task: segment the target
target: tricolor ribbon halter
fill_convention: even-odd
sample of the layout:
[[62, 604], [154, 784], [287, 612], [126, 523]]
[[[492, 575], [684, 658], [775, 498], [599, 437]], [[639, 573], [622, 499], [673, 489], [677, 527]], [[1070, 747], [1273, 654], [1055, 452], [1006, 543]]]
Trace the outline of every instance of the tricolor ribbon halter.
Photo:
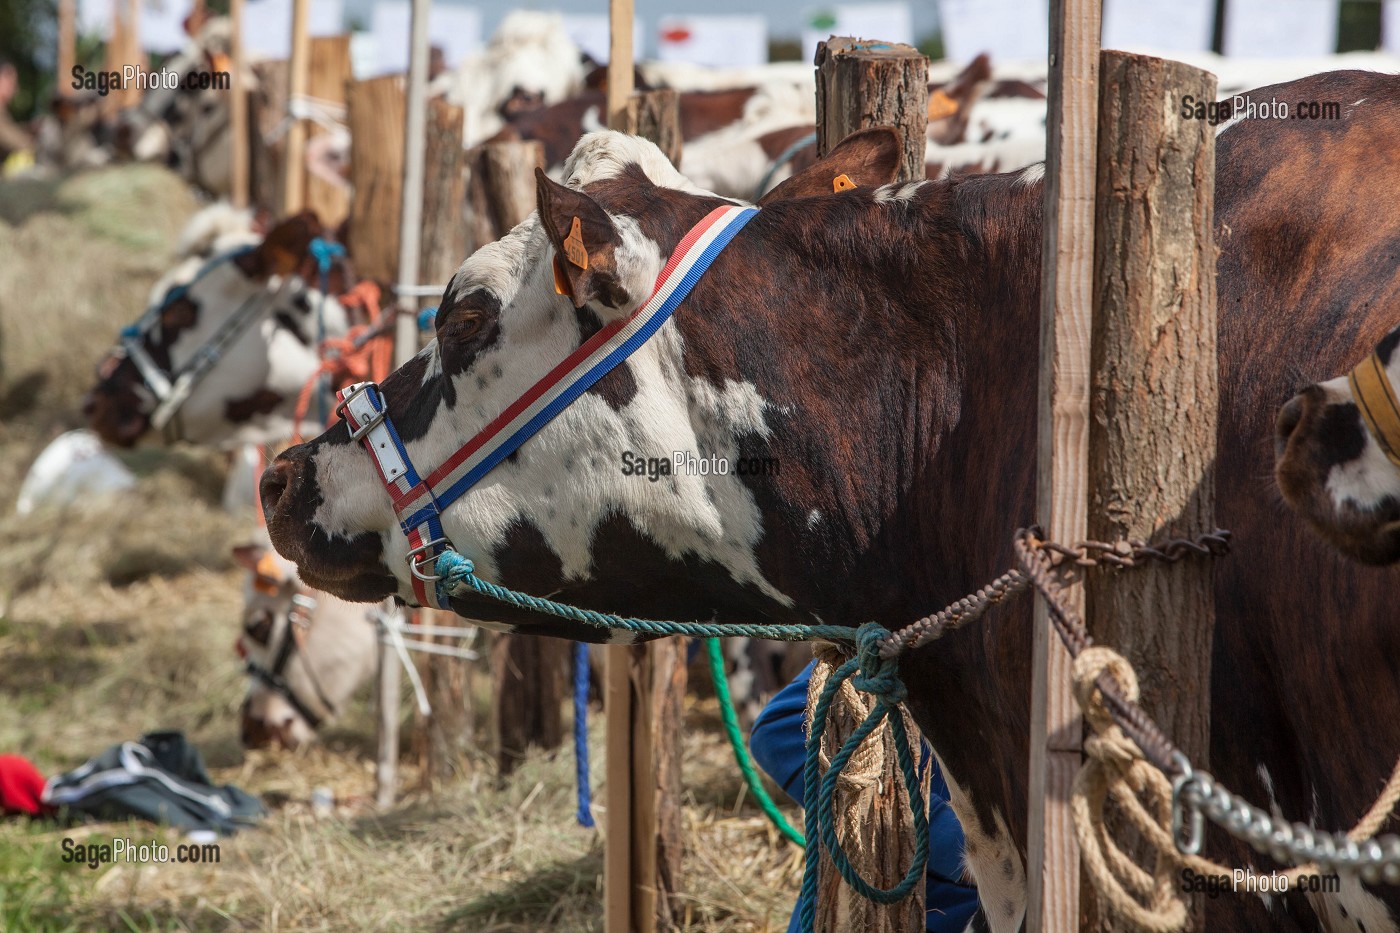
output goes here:
[[1354, 399], [1372, 436], [1391, 463], [1400, 469], [1400, 401], [1378, 354], [1371, 353], [1347, 376]]
[[359, 440], [371, 454], [409, 544], [408, 562], [417, 603], [432, 608], [447, 608], [448, 600], [439, 592], [431, 568], [439, 553], [452, 546], [442, 530], [441, 513], [600, 379], [642, 346], [682, 303], [717, 256], [758, 210], [726, 205], [715, 209], [685, 235], [662, 270], [650, 297], [636, 312], [603, 327], [512, 403], [438, 467], [423, 477], [415, 468], [386, 411], [382, 393], [373, 382], [358, 383], [339, 391], [337, 411], [345, 420], [353, 440]]

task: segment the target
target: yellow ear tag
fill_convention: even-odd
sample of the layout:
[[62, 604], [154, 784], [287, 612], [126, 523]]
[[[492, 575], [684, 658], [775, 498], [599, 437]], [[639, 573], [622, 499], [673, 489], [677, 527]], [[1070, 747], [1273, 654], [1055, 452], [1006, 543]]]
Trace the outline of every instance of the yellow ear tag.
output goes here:
[[951, 97], [940, 88], [934, 90], [929, 99], [927, 111], [927, 120], [932, 121], [952, 116], [959, 111], [959, 103]]
[[587, 269], [589, 264], [588, 252], [583, 243], [581, 233], [581, 224], [579, 219], [576, 215], [572, 221], [571, 229], [563, 244], [564, 253], [569, 262], [581, 269]]
[[210, 55], [212, 70], [216, 72], [230, 72], [232, 63], [231, 58], [227, 55], [220, 52], [215, 52]]
[[833, 190], [837, 193], [854, 189], [858, 187], [855, 183], [850, 180], [846, 174], [840, 174], [833, 179]]
[[561, 260], [557, 253], [553, 257], [552, 265], [554, 278], [554, 287], [557, 294], [572, 298], [572, 293], [569, 281]]

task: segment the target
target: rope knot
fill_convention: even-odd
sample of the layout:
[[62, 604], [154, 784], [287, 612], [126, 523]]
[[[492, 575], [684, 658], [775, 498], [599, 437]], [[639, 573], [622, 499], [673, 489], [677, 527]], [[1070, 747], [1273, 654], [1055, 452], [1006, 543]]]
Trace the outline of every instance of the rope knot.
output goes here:
[[890, 632], [878, 623], [870, 622], [863, 625], [857, 630], [856, 643], [859, 665], [850, 682], [856, 689], [874, 696], [881, 706], [893, 707], [907, 699], [907, 689], [899, 676], [897, 657], [884, 658], [879, 651]]
[[450, 593], [474, 574], [474, 565], [472, 561], [449, 547], [438, 556], [435, 562], [435, 572], [440, 578], [438, 585], [441, 590]]
[[1083, 649], [1078, 657], [1074, 659], [1072, 669], [1073, 690], [1077, 702], [1096, 731], [1104, 733], [1117, 729], [1096, 682], [1102, 673], [1108, 673], [1117, 681], [1126, 699], [1135, 703], [1139, 698], [1139, 687], [1135, 671], [1127, 659], [1112, 649], [1102, 646], [1092, 645]]

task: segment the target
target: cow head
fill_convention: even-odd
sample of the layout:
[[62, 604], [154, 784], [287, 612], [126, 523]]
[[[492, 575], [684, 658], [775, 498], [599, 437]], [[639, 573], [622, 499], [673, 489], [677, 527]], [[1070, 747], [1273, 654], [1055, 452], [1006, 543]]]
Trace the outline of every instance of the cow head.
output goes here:
[[[1320, 534], [1345, 554], [1367, 563], [1386, 564], [1400, 561], [1400, 467], [1388, 458], [1384, 444], [1398, 441], [1400, 411], [1389, 411], [1396, 399], [1396, 386], [1400, 386], [1400, 331], [1399, 327], [1386, 336], [1354, 373], [1363, 392], [1358, 400], [1350, 377], [1345, 376], [1309, 386], [1284, 405], [1276, 418], [1276, 481], [1285, 499]], [[1374, 418], [1380, 425], [1374, 433], [1367, 423]], [[1400, 460], [1400, 449], [1391, 449], [1391, 454]], [[1362, 414], [1365, 405], [1371, 419]]]
[[377, 640], [374, 628], [365, 617], [365, 610], [306, 590], [296, 578], [295, 567], [261, 543], [233, 548], [234, 559], [248, 570], [242, 627], [237, 644], [238, 655], [265, 674], [253, 674], [240, 711], [240, 738], [245, 747], [258, 748], [274, 744], [294, 750], [314, 740], [317, 727], [336, 715], [354, 691], [372, 675], [377, 659]]
[[[786, 534], [823, 536], [822, 517], [796, 505], [779, 509], [809, 483], [806, 424], [790, 406], [791, 392], [821, 392], [823, 355], [842, 356], [841, 343], [816, 344], [802, 386], [760, 388], [750, 374], [775, 372], [774, 347], [796, 343], [806, 324], [766, 312], [760, 298], [801, 285], [776, 282], [759, 254], [744, 252], [740, 233], [670, 320], [624, 364], [607, 375], [445, 512], [446, 534], [488, 580], [574, 602], [658, 617], [809, 621], [813, 616], [783, 590], [784, 571], [760, 556], [759, 546], [782, 537], [765, 515], [780, 510]], [[724, 201], [689, 184], [651, 143], [605, 131], [584, 137], [566, 164], [566, 186], [538, 176], [538, 211], [505, 237], [470, 256], [449, 283], [437, 314], [436, 339], [381, 385], [390, 416], [414, 463], [426, 471], [438, 465], [600, 327], [635, 310], [648, 298], [663, 264], [689, 229]], [[340, 423], [312, 442], [287, 450], [265, 473], [260, 487], [271, 538], [311, 585], [351, 600], [413, 599], [405, 558], [408, 548], [370, 458]], [[772, 191], [765, 203], [831, 200], [835, 175], [872, 189], [894, 177], [901, 148], [897, 131], [874, 130], [854, 135], [809, 170]], [[528, 626], [533, 632], [602, 641], [598, 632], [481, 600], [460, 599], [454, 611], [499, 627]], [[588, 262], [556, 261], [576, 221]], [[767, 222], [762, 211], [746, 231]]]
[[[233, 315], [249, 315], [249, 323], [220, 350], [214, 365], [196, 384], [172, 421], [182, 439], [202, 443], [261, 443], [293, 433], [292, 417], [298, 393], [320, 364], [316, 339], [319, 315], [328, 336], [346, 333], [345, 311], [335, 300], [308, 286], [302, 274], [312, 276], [309, 243], [321, 230], [313, 214], [293, 217], [272, 229], [261, 243], [247, 251], [205, 263], [192, 281], [172, 288], [135, 334], [128, 336], [170, 382], [202, 352], [209, 350], [220, 329]], [[85, 396], [84, 412], [92, 429], [109, 444], [131, 447], [149, 431], [159, 400], [130, 352], [119, 348], [99, 365], [97, 385]]]

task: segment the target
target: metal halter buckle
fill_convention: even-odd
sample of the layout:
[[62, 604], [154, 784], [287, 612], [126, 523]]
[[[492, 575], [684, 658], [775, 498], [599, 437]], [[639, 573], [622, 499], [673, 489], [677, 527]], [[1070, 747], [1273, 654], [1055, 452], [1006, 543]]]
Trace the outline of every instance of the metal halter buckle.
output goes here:
[[357, 442], [376, 427], [383, 423], [387, 412], [381, 407], [375, 406], [373, 417], [358, 428], [350, 427], [350, 422], [347, 416], [348, 407], [353, 400], [366, 393], [372, 388], [377, 388], [376, 383], [366, 382], [357, 387], [338, 404], [335, 409], [337, 416], [346, 421], [347, 425], [350, 429], [350, 438]]
[[[410, 550], [407, 556], [407, 561], [413, 576], [422, 581], [432, 583], [441, 579], [440, 575], [423, 573], [420, 569], [421, 565], [424, 561], [422, 555], [439, 545], [450, 546], [450, 541], [444, 537], [439, 537]], [[435, 560], [438, 555], [435, 553], [427, 555], [427, 559]]]

